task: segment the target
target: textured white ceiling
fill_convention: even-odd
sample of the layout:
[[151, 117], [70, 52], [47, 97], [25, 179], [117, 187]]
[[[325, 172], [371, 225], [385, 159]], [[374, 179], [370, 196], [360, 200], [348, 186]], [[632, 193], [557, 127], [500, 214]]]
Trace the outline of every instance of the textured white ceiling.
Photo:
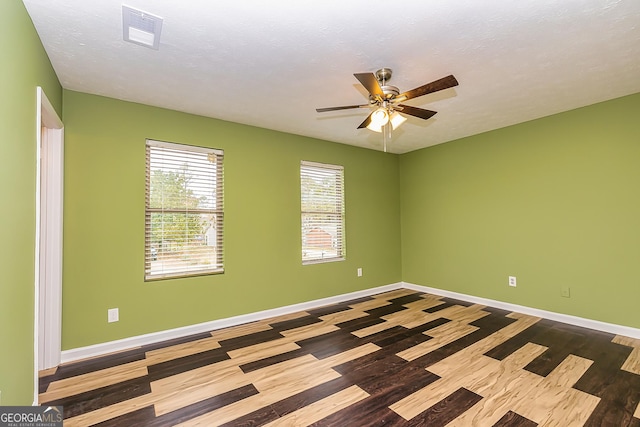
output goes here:
[[397, 2], [373, 0], [324, 0], [320, 2], [281, 0], [247, 0], [225, 1], [197, 0], [127, 0], [124, 4], [164, 18], [159, 51], [122, 41], [121, 0], [23, 0], [64, 88], [368, 148], [382, 149], [382, 135], [358, 127], [369, 111], [360, 109], [317, 114], [314, 108], [367, 103], [366, 91], [352, 75], [388, 67], [395, 71], [390, 83], [405, 91], [453, 73], [460, 83], [457, 87], [411, 100], [405, 103], [439, 112], [427, 122], [411, 116], [394, 134], [389, 151], [402, 153], [640, 91], [640, 0], [408, 0]]

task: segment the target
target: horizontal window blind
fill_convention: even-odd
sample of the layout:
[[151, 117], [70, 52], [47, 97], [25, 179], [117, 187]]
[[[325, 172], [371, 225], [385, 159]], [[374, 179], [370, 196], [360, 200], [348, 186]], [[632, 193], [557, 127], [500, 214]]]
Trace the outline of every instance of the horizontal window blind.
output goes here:
[[146, 141], [146, 198], [145, 221], [145, 280], [217, 273], [223, 272], [223, 152], [219, 150], [151, 140]]
[[341, 260], [345, 259], [345, 246], [344, 231], [345, 217], [344, 194], [344, 172], [341, 166], [302, 161], [300, 170], [301, 188], [302, 257], [303, 264]]

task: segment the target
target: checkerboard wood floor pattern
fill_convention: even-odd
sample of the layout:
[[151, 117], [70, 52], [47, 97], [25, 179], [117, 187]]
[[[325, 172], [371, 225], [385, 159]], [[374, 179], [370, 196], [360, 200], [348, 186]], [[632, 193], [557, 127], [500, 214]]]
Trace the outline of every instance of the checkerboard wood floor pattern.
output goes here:
[[360, 299], [152, 345], [66, 365], [40, 376], [40, 404], [64, 405], [65, 426], [382, 426], [640, 426], [640, 340], [614, 335], [511, 312], [403, 289]]

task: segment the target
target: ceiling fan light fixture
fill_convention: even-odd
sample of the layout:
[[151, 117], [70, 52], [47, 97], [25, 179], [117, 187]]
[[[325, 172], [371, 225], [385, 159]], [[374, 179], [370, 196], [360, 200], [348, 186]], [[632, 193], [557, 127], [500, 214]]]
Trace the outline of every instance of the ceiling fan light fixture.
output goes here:
[[373, 121], [366, 126], [367, 130], [368, 129], [375, 132], [380, 133], [382, 132], [382, 129], [384, 125], [375, 124]]
[[389, 122], [389, 114], [386, 108], [382, 107], [380, 107], [371, 114], [371, 122], [374, 126], [379, 127], [383, 126], [387, 123]]
[[403, 116], [396, 111], [395, 110], [391, 116], [390, 115], [390, 120], [393, 130], [397, 129], [399, 126], [407, 120], [407, 118]]
[[[396, 111], [393, 111], [390, 117], [387, 112], [389, 118], [387, 122], [380, 124], [374, 120], [373, 115], [371, 122], [366, 127], [370, 130], [376, 132], [381, 133], [385, 124], [390, 123], [393, 130], [397, 129], [400, 125], [406, 121], [407, 119]], [[378, 111], [376, 110], [374, 114]]]

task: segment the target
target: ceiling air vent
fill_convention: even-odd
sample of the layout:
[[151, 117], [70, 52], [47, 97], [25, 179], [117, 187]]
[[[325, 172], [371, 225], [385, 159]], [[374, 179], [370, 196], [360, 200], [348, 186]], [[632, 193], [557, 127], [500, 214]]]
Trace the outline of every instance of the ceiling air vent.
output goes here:
[[157, 50], [159, 49], [160, 35], [162, 27], [163, 19], [155, 15], [123, 5], [122, 7], [123, 25], [123, 38], [126, 41]]

